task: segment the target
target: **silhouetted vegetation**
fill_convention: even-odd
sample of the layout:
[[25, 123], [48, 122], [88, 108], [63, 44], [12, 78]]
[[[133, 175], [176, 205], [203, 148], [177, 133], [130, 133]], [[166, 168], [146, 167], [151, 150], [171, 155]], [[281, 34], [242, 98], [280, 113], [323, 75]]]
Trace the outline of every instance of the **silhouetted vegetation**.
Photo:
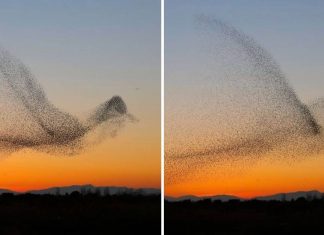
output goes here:
[[26, 194], [16, 195], [8, 193], [0, 195], [0, 234], [101, 234], [160, 234], [160, 217], [161, 213], [160, 208], [160, 195], [150, 196], [123, 194], [115, 195], [92, 193], [82, 194], [76, 191], [68, 195], [59, 195], [59, 191], [54, 195], [40, 195]]
[[236, 235], [293, 235], [309, 235], [324, 234], [324, 198], [318, 199], [301, 198], [291, 201], [260, 201], [254, 200], [246, 201], [232, 200], [228, 202], [205, 200], [197, 202], [186, 201], [176, 202], [165, 202], [165, 235], [180, 234], [195, 234]]

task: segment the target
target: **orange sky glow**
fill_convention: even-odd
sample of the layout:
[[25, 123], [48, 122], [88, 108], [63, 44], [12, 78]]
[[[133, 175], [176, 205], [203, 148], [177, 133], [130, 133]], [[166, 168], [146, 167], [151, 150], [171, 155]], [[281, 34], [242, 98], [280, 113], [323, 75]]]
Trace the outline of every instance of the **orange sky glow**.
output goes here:
[[184, 177], [177, 182], [165, 185], [165, 189], [166, 195], [171, 196], [194, 195], [198, 196], [219, 195], [223, 194], [234, 195], [244, 198], [250, 198], [263, 195], [269, 195], [277, 193], [288, 192], [314, 190], [324, 191], [324, 174], [323, 170], [324, 160], [324, 154], [318, 156], [314, 156], [307, 159], [300, 160], [293, 162], [270, 161], [263, 160], [247, 166], [232, 165], [230, 166], [223, 166], [219, 165], [207, 166], [202, 170], [198, 171], [194, 171]]
[[149, 187], [160, 188], [160, 133], [153, 121], [150, 128], [143, 128], [143, 125], [147, 127], [148, 123], [140, 122], [128, 125], [114, 138], [109, 138], [100, 144], [89, 149], [78, 155], [72, 156], [58, 156], [50, 155], [27, 149], [14, 153], [10, 156], [4, 156], [0, 161], [1, 172], [0, 175], [0, 188], [22, 191], [34, 189], [39, 189], [56, 186], [65, 186], [79, 184], [91, 184], [99, 186], [125, 186], [137, 188], [140, 187]]

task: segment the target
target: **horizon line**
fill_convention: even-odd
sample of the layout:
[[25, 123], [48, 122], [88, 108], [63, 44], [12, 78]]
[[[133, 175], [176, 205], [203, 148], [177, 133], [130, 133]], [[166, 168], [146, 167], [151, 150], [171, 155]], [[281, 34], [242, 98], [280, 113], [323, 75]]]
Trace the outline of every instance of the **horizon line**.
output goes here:
[[323, 194], [324, 194], [324, 191], [322, 191], [315, 189], [311, 189], [309, 190], [300, 190], [292, 191], [278, 192], [267, 194], [261, 194], [248, 197], [243, 197], [233, 194], [218, 194], [200, 195], [200, 196], [192, 194], [185, 194], [178, 196], [176, 196], [164, 195], [164, 199], [169, 198], [178, 199], [184, 197], [194, 197], [203, 199], [206, 198], [206, 199], [219, 196], [224, 196], [235, 197], [238, 199], [249, 200], [254, 199], [260, 197], [266, 197], [284, 194], [302, 193], [317, 192]]

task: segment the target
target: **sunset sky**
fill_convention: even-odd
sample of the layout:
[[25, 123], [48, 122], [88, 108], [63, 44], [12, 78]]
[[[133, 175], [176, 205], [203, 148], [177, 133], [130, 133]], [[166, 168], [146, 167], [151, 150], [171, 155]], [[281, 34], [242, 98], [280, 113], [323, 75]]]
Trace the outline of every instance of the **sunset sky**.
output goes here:
[[50, 101], [59, 108], [77, 116], [81, 116], [114, 95], [121, 95], [128, 107], [129, 112], [140, 121], [136, 123], [128, 123], [115, 138], [108, 138], [101, 143], [75, 156], [51, 155], [28, 149], [13, 153], [9, 156], [2, 154], [0, 161], [0, 188], [5, 188], [22, 191], [31, 189], [78, 184], [107, 185], [137, 187], [160, 187], [160, 2], [148, 0], [100, 1], [38, 1], [0, 1], [0, 45], [28, 66], [44, 89]]
[[[128, 122], [114, 138], [108, 137], [100, 143], [91, 147], [76, 155], [50, 154], [27, 148], [8, 155], [0, 151], [0, 187], [19, 191], [77, 184], [91, 184], [100, 186], [160, 187], [161, 112], [160, 91], [160, 0], [86, 1], [48, 1], [21, 1], [0, 1], [0, 45], [28, 66], [44, 89], [50, 101], [59, 108], [78, 117], [83, 117], [99, 104], [116, 95], [121, 96], [127, 105], [129, 112], [140, 121], [132, 123]], [[236, 110], [234, 106], [226, 105], [212, 99], [222, 94], [231, 101], [239, 96], [225, 80], [223, 93], [213, 91], [213, 64], [208, 61], [201, 50], [198, 44], [194, 20], [196, 16], [204, 15], [222, 20], [250, 36], [271, 54], [282, 70], [288, 81], [302, 103], [309, 104], [323, 96], [324, 78], [324, 33], [322, 25], [324, 21], [324, 2], [319, 0], [294, 0], [280, 1], [240, 0], [236, 1], [216, 0], [165, 0], [165, 86], [166, 142], [165, 191], [168, 196], [229, 194], [248, 198], [261, 195], [304, 190], [315, 190], [324, 191], [324, 150], [316, 150], [324, 137], [315, 140], [304, 136], [292, 143], [294, 136], [286, 143], [263, 153], [251, 152], [248, 157], [237, 155], [229, 157], [224, 153], [213, 156], [189, 156], [185, 160], [169, 158], [171, 153], [186, 153], [187, 149], [204, 148], [203, 142], [225, 143], [233, 136], [241, 141], [250, 134], [236, 127], [245, 124], [244, 111], [255, 105], [249, 96], [237, 100], [248, 100], [242, 110]], [[200, 116], [207, 117], [208, 123], [200, 123], [194, 112], [196, 103], [207, 109]], [[218, 137], [214, 139], [197, 136], [203, 130]], [[198, 78], [207, 83], [196, 83], [195, 78], [202, 71], [210, 76]], [[179, 125], [169, 125], [174, 120], [186, 128], [182, 133]], [[217, 122], [213, 122], [213, 112], [208, 113], [209, 109], [217, 112]], [[199, 95], [205, 92], [213, 95], [205, 99]], [[190, 115], [178, 117], [177, 113], [183, 111]], [[255, 91], [252, 86], [251, 93], [261, 93], [262, 89]], [[193, 93], [201, 88], [201, 93]], [[247, 85], [242, 90], [251, 88]], [[256, 120], [263, 124], [263, 119]], [[195, 143], [187, 141], [196, 139]]]
[[[181, 97], [181, 91], [186, 90], [190, 91], [197, 88], [197, 84], [194, 83], [195, 67], [203, 67], [205, 62], [200, 54], [195, 54], [193, 48], [198, 48], [193, 22], [195, 16], [202, 14], [219, 19], [234, 26], [253, 38], [273, 56], [285, 74], [291, 87], [293, 87], [301, 101], [307, 104], [324, 95], [323, 91], [324, 83], [323, 75], [324, 47], [323, 43], [324, 35], [321, 24], [324, 20], [323, 10], [324, 6], [323, 1], [306, 1], [300, 0], [276, 1], [238, 0], [240, 1], [210, 0], [201, 1], [195, 0], [184, 1], [178, 0], [167, 0], [166, 4], [165, 17], [166, 21], [165, 42], [166, 56], [165, 60], [166, 102], [166, 119], [171, 121], [177, 118], [172, 111], [183, 108], [173, 106], [175, 102], [192, 105], [185, 99], [178, 102]], [[282, 192], [288, 192], [302, 190], [317, 190], [324, 191], [324, 173], [322, 169], [324, 164], [324, 152], [317, 154], [302, 155], [298, 159], [278, 160], [281, 153], [266, 153], [260, 158], [249, 160], [228, 161], [202, 163], [204, 156], [200, 156], [199, 159], [173, 160], [166, 155], [166, 183], [165, 187], [166, 195], [174, 196], [189, 195], [208, 195], [229, 194], [248, 198], [258, 195], [267, 195]], [[194, 138], [195, 132], [204, 127], [204, 122], [199, 126], [188, 130], [183, 138], [183, 142], [188, 138]], [[166, 133], [171, 135], [178, 131], [170, 128], [166, 125]], [[195, 118], [194, 114], [189, 116], [182, 122], [189, 123]], [[194, 146], [178, 146], [182, 148], [194, 148]], [[168, 179], [168, 174], [172, 175], [172, 179]], [[192, 92], [193, 97], [200, 99]], [[220, 130], [227, 127], [219, 126]], [[168, 142], [173, 143], [171, 138]], [[210, 107], [206, 103], [206, 108]], [[191, 77], [182, 77], [186, 75]]]

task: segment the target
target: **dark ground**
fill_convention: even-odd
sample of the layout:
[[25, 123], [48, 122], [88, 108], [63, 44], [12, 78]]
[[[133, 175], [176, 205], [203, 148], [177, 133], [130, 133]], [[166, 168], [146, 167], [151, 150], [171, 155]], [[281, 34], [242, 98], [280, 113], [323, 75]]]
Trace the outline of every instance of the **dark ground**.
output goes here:
[[165, 202], [165, 235], [194, 234], [237, 235], [324, 235], [324, 199], [307, 200], [301, 198], [291, 202], [285, 201], [273, 201], [269, 202], [263, 201], [233, 201], [225, 202], [205, 200], [200, 202], [192, 202], [188, 201], [180, 202]]
[[83, 195], [74, 192], [70, 195], [63, 196], [47, 195], [19, 195], [5, 194], [0, 196], [0, 234], [34, 234], [40, 234], [44, 235], [49, 234], [127, 234], [161, 234], [160, 219], [160, 196], [139, 196], [134, 195], [100, 196], [95, 194], [89, 195]]

